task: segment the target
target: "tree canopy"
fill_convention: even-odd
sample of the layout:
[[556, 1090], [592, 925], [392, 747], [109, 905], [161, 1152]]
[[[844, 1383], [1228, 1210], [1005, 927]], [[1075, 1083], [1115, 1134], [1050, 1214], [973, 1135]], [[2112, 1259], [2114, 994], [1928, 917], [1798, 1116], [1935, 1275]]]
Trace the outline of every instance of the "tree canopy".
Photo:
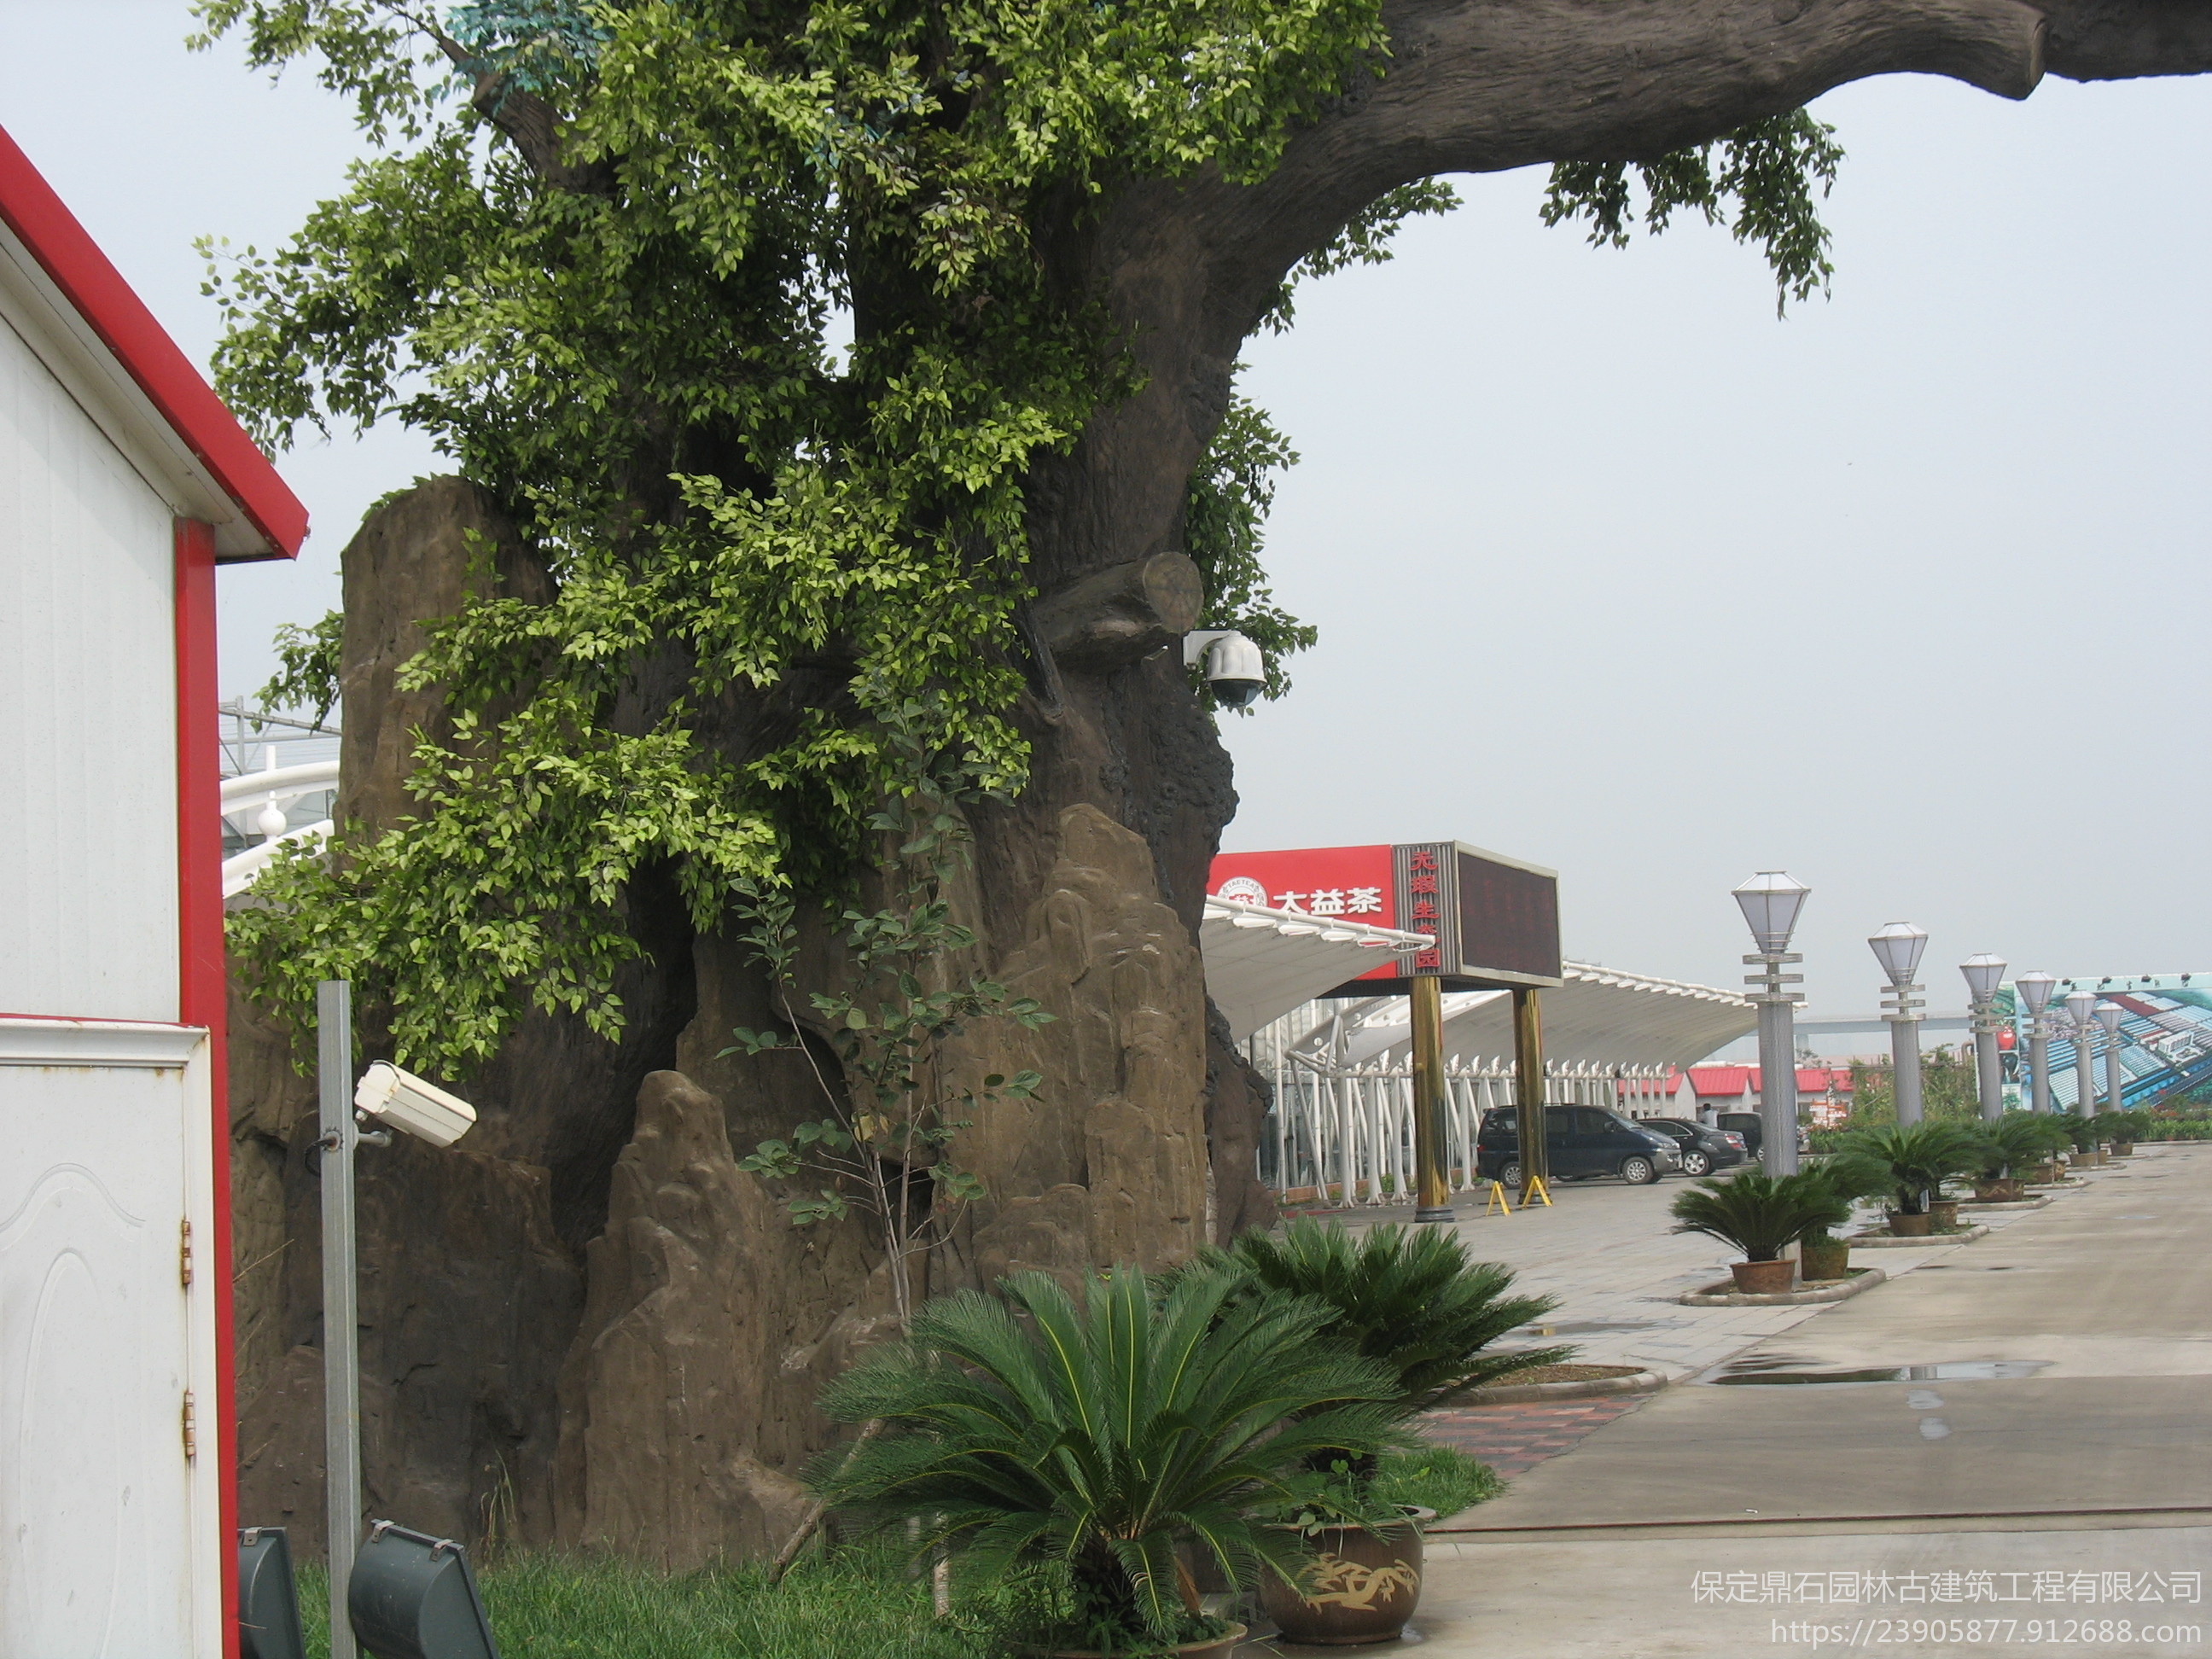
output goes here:
[[[1296, 132], [1391, 70], [1381, 0], [752, 1], [487, 0], [441, 8], [349, 0], [202, 0], [203, 41], [239, 34], [257, 67], [304, 64], [354, 106], [368, 152], [289, 242], [211, 266], [228, 327], [216, 357], [220, 389], [273, 446], [307, 428], [395, 419], [420, 428], [505, 504], [555, 583], [550, 604], [490, 596], [437, 624], [406, 683], [441, 687], [456, 715], [451, 738], [417, 749], [414, 817], [375, 835], [342, 826], [334, 859], [282, 862], [232, 929], [246, 971], [277, 1002], [304, 1009], [319, 978], [355, 977], [390, 1008], [398, 1055], [452, 1068], [484, 1056], [532, 1006], [619, 1030], [615, 972], [641, 950], [623, 921], [626, 890], [643, 869], [666, 869], [700, 929], [766, 891], [834, 890], [860, 862], [871, 816], [886, 797], [1007, 798], [1024, 787], [1029, 748], [1012, 716], [1036, 653], [1022, 627], [1037, 536], [1030, 499], [1036, 470], [1143, 381], [1128, 333], [1079, 255], [1110, 203], [1138, 183], [1264, 180]], [[1638, 177], [1650, 227], [1698, 211], [1763, 247], [1786, 299], [1826, 283], [1827, 240], [1814, 209], [1839, 156], [1828, 130], [1798, 110], [1643, 161], [1577, 161], [1555, 168], [1546, 220], [1588, 219], [1595, 242], [1626, 239]], [[1243, 627], [1270, 650], [1273, 691], [1313, 631], [1273, 605], [1259, 553], [1273, 473], [1295, 458], [1258, 409], [1236, 401], [1185, 489], [1184, 544], [1208, 576], [1209, 625]], [[1419, 179], [1377, 192], [1296, 261], [1267, 319], [1287, 327], [1295, 282], [1387, 253], [1398, 226], [1452, 204], [1442, 184]], [[337, 638], [332, 624], [292, 637], [281, 690], [327, 702]], [[885, 740], [889, 714], [920, 746]]]

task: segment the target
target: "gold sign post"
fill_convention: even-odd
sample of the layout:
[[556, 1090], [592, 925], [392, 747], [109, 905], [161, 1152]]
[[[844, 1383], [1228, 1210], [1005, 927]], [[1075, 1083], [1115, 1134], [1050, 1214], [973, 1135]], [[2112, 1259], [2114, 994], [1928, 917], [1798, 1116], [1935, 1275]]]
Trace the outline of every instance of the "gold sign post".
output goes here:
[[1530, 986], [1513, 988], [1518, 1141], [1522, 1174], [1521, 1188], [1524, 1205], [1532, 1191], [1549, 1192], [1548, 1149], [1545, 1118], [1545, 1083], [1541, 1023], [1538, 989]]
[[1409, 987], [1417, 1199], [1416, 1222], [1448, 1223], [1455, 1221], [1444, 1165], [1444, 1083], [1442, 1047], [1441, 982], [1433, 975], [1413, 977]]

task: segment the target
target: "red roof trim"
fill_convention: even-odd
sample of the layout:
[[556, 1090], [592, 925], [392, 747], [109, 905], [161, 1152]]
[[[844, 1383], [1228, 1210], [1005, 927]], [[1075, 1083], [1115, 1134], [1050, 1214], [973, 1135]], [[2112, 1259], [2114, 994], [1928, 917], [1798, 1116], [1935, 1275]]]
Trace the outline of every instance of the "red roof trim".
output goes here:
[[307, 512], [228, 409], [118, 273], [6, 131], [0, 127], [0, 215], [80, 315], [267, 544], [270, 556], [295, 557], [307, 531]]

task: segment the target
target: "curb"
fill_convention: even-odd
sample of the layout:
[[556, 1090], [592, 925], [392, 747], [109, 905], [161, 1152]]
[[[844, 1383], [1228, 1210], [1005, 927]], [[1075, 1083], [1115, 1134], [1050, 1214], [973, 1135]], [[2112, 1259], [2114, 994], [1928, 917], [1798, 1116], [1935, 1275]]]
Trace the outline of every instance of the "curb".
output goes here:
[[2052, 1200], [2051, 1194], [2045, 1193], [2038, 1196], [2021, 1200], [2007, 1200], [1986, 1202], [1973, 1200], [1960, 1200], [1962, 1213], [1970, 1210], [1976, 1212], [2022, 1212], [2046, 1207]]
[[1632, 1375], [1614, 1377], [1487, 1387], [1474, 1390], [1447, 1408], [1466, 1408], [1483, 1406], [1577, 1399], [1651, 1392], [1668, 1387], [1668, 1378], [1662, 1373], [1645, 1370]]
[[1786, 1293], [1750, 1294], [1732, 1291], [1722, 1292], [1692, 1291], [1675, 1298], [1682, 1305], [1708, 1307], [1787, 1306], [1826, 1304], [1848, 1299], [1887, 1281], [1887, 1274], [1878, 1268], [1869, 1268], [1855, 1273], [1851, 1278], [1840, 1283], [1831, 1282], [1823, 1288], [1802, 1290]]
[[1990, 1229], [1984, 1224], [1978, 1224], [1958, 1232], [1930, 1235], [1923, 1237], [1901, 1237], [1885, 1235], [1854, 1236], [1847, 1241], [1853, 1250], [1869, 1248], [1881, 1249], [1930, 1249], [1971, 1243], [1987, 1236]]

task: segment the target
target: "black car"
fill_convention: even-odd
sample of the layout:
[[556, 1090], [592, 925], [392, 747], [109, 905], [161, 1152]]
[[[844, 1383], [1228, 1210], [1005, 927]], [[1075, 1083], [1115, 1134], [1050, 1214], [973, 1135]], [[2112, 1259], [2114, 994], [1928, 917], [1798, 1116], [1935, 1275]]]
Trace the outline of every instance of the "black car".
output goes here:
[[[1717, 1115], [1716, 1127], [1724, 1132], [1732, 1132], [1742, 1135], [1748, 1155], [1755, 1158], [1760, 1155], [1763, 1143], [1763, 1120], [1757, 1112], [1724, 1112]], [[1809, 1151], [1809, 1135], [1801, 1124], [1797, 1134], [1798, 1150], [1801, 1154]]]
[[[1552, 1175], [1559, 1179], [1614, 1175], [1632, 1184], [1647, 1184], [1680, 1166], [1677, 1143], [1663, 1133], [1646, 1130], [1613, 1112], [1593, 1107], [1547, 1107], [1547, 1148]], [[1516, 1109], [1493, 1109], [1485, 1112], [1477, 1134], [1476, 1164], [1480, 1177], [1516, 1186], [1522, 1176]]]
[[1747, 1152], [1755, 1158], [1760, 1154], [1763, 1142], [1763, 1120], [1757, 1112], [1723, 1112], [1716, 1115], [1714, 1127], [1723, 1131], [1736, 1133], [1743, 1138]]
[[1749, 1152], [1743, 1136], [1732, 1131], [1709, 1127], [1687, 1120], [1655, 1117], [1635, 1120], [1638, 1127], [1660, 1131], [1675, 1139], [1680, 1149], [1681, 1173], [1695, 1177], [1748, 1161]]

